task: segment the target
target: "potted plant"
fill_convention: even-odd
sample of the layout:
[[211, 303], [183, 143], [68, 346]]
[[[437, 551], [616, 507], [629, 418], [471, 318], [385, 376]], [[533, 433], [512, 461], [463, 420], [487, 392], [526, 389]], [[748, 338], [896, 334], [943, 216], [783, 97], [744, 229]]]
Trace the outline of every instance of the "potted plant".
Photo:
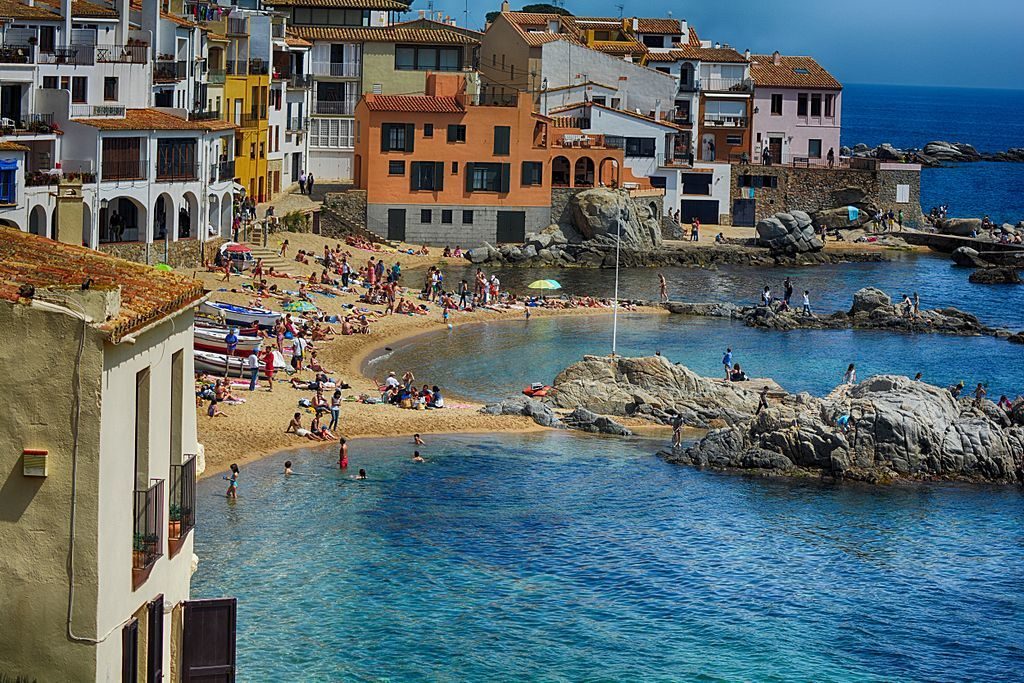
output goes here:
[[133, 568], [141, 568], [145, 566], [145, 556], [146, 552], [145, 536], [140, 533], [135, 533], [133, 543]]
[[180, 538], [182, 515], [182, 510], [179, 504], [175, 503], [171, 503], [169, 507], [169, 538], [175, 539]]

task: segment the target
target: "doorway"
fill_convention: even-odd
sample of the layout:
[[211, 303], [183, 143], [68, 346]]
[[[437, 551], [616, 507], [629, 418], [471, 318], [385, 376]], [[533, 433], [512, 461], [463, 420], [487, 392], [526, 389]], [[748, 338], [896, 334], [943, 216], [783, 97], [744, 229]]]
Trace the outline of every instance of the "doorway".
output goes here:
[[515, 243], [520, 244], [525, 241], [525, 222], [526, 216], [525, 212], [519, 211], [497, 211], [497, 226], [496, 239], [497, 243]]
[[782, 164], [782, 151], [783, 141], [781, 137], [770, 137], [768, 143], [769, 153], [773, 164]]
[[387, 239], [390, 241], [405, 241], [406, 229], [406, 209], [388, 209]]

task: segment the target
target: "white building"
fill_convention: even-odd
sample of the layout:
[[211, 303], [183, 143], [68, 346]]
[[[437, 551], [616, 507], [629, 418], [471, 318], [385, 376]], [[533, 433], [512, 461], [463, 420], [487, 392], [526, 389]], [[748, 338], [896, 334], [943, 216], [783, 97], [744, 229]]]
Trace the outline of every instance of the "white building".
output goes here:
[[[284, 34], [280, 37], [274, 35], [274, 56], [269, 115], [268, 167], [273, 178], [280, 177], [279, 187], [270, 188], [276, 194], [297, 181], [308, 162], [308, 125], [311, 103], [311, 43], [300, 38]], [[284, 23], [274, 23], [275, 34], [280, 26], [283, 33]]]

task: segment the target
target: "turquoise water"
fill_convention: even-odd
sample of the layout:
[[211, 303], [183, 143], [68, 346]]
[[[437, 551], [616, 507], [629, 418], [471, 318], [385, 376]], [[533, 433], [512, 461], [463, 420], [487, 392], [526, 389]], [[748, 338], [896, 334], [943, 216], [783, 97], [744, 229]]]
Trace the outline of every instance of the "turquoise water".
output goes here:
[[714, 474], [666, 464], [651, 455], [657, 444], [559, 433], [432, 438], [423, 450], [430, 463], [413, 464], [406, 440], [354, 441], [351, 466], [367, 468], [371, 480], [357, 482], [331, 468], [334, 452], [306, 450], [287, 453], [303, 476], [283, 478], [280, 455], [243, 468], [240, 498], [227, 502], [219, 478], [199, 482], [197, 548], [201, 560], [193, 581], [194, 596], [237, 595], [239, 681], [677, 681], [796, 680], [800, 681], [1011, 680], [1021, 676], [1024, 561], [1024, 499], [1018, 489], [930, 486], [875, 488]]

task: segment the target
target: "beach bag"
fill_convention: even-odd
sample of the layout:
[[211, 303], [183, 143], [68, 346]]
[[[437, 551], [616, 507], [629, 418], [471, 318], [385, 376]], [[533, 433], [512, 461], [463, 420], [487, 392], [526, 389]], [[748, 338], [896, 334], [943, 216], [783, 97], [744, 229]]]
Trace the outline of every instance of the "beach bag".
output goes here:
[[310, 399], [302, 398], [304, 399], [299, 399], [298, 404], [299, 407], [303, 407], [306, 408], [311, 407], [311, 403]]

